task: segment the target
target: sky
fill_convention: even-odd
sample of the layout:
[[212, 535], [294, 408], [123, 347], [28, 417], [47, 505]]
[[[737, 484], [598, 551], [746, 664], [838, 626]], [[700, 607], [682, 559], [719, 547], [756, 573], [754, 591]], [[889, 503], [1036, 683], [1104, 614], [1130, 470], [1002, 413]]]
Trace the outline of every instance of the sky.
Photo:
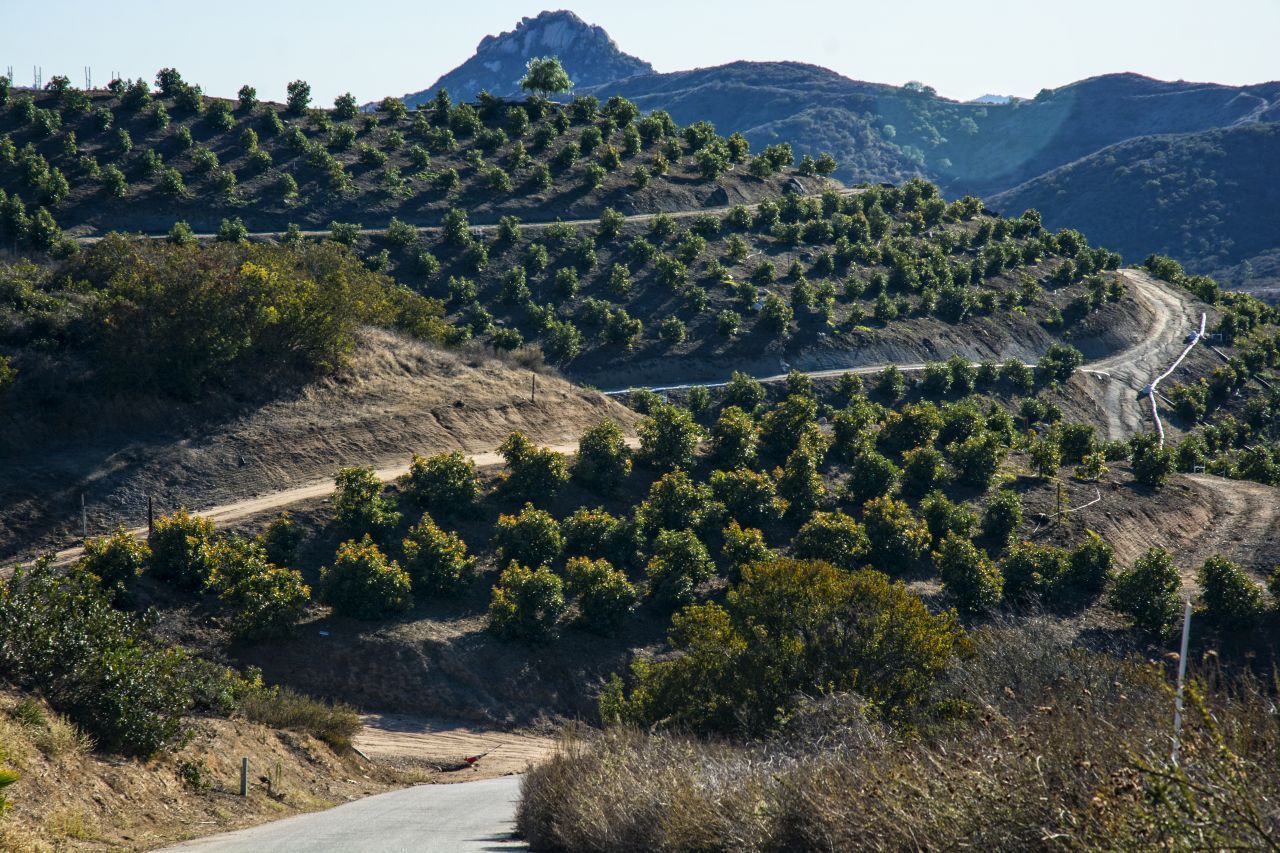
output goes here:
[[317, 104], [350, 90], [362, 102], [422, 90], [470, 56], [483, 36], [512, 29], [519, 19], [547, 8], [568, 8], [607, 30], [621, 49], [648, 61], [661, 72], [721, 64], [735, 60], [797, 60], [825, 66], [854, 79], [896, 84], [919, 79], [950, 98], [969, 99], [988, 93], [1026, 96], [1100, 73], [1131, 71], [1159, 78], [1242, 84], [1280, 79], [1280, 0], [1018, 0], [896, 0], [793, 0], [783, 3], [748, 0], [647, 0], [625, 3], [590, 0], [545, 6], [509, 0], [440, 3], [427, 0], [382, 0], [369, 4], [323, 0], [220, 0], [216, 3], [64, 0], [41, 3], [6, 0], [0, 23], [0, 73], [12, 65], [17, 83], [30, 85], [33, 66], [42, 66], [44, 80], [61, 73], [82, 86], [87, 65], [98, 87], [113, 76], [153, 78], [157, 69], [172, 66], [211, 95], [232, 96], [244, 82], [252, 83], [264, 99], [283, 100], [286, 84], [297, 77], [309, 81]]

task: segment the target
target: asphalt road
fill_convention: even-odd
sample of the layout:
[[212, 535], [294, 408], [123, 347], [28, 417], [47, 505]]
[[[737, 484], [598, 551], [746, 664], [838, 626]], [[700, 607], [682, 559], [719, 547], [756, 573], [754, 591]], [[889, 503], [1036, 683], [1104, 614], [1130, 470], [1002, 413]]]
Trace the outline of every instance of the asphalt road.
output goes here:
[[248, 829], [191, 841], [166, 849], [178, 853], [344, 853], [477, 853], [481, 851], [520, 851], [528, 848], [511, 837], [522, 777], [515, 775], [474, 782], [417, 786], [357, 800], [324, 811], [292, 817]]

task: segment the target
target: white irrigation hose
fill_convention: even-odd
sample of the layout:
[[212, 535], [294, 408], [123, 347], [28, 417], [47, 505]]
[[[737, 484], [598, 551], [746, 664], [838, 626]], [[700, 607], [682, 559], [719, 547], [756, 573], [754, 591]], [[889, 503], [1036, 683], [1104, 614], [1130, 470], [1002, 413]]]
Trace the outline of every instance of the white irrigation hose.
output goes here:
[[1194, 335], [1192, 340], [1167, 371], [1156, 378], [1148, 386], [1150, 403], [1153, 419], [1159, 438], [1159, 446], [1164, 447], [1165, 437], [1163, 427], [1158, 414], [1157, 391], [1159, 383], [1172, 374], [1204, 335], [1206, 322], [1206, 315], [1202, 313], [1199, 331]]

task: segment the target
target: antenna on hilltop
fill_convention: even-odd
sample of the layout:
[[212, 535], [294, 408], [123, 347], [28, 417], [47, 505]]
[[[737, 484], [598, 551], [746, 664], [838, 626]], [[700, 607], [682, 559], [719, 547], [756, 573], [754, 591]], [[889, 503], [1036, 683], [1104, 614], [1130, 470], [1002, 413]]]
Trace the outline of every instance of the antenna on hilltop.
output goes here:
[[39, 91], [42, 87], [42, 67], [33, 66], [33, 88]]
[[85, 83], [84, 85], [85, 91], [92, 91], [92, 85], [91, 66], [84, 66], [84, 77]]

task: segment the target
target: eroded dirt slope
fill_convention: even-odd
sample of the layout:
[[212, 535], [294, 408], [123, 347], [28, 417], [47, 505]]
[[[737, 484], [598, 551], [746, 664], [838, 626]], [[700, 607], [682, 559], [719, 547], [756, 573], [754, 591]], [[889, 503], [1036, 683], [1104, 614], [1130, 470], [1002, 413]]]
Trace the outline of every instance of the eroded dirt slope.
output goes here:
[[342, 374], [309, 382], [297, 390], [221, 419], [186, 424], [178, 406], [170, 425], [120, 410], [132, 401], [101, 400], [101, 426], [65, 436], [32, 436], [27, 449], [11, 449], [0, 460], [0, 552], [8, 556], [57, 545], [79, 538], [81, 493], [86, 494], [90, 535], [146, 522], [147, 494], [153, 495], [158, 513], [182, 506], [205, 507], [287, 489], [332, 476], [341, 464], [404, 465], [413, 452], [427, 454], [443, 450], [491, 451], [513, 430], [522, 430], [541, 443], [560, 444], [575, 440], [586, 427], [608, 417], [628, 427], [636, 416], [621, 405], [546, 372], [536, 373], [491, 356], [445, 351], [383, 331], [368, 331]]

